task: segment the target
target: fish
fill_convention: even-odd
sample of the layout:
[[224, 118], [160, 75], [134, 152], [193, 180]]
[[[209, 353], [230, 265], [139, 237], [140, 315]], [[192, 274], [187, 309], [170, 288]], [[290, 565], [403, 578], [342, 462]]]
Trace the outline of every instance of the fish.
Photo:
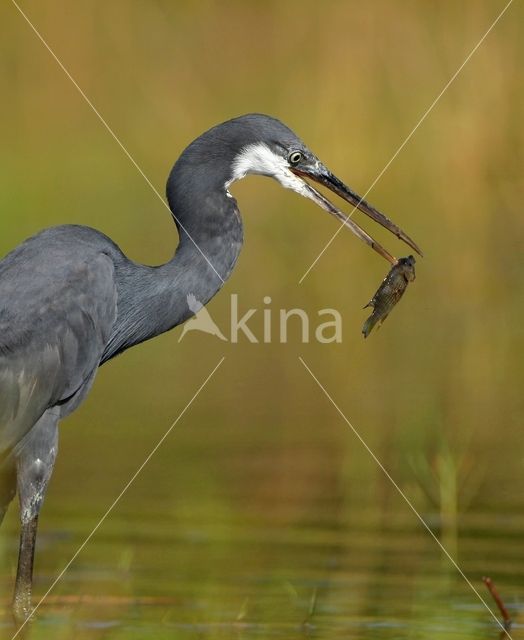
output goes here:
[[367, 338], [373, 328], [378, 322], [380, 326], [385, 320], [391, 311], [398, 302], [406, 290], [408, 283], [415, 280], [415, 258], [411, 254], [410, 256], [399, 259], [393, 266], [370, 301], [364, 308], [373, 307], [373, 312], [367, 319], [362, 328], [363, 338]]

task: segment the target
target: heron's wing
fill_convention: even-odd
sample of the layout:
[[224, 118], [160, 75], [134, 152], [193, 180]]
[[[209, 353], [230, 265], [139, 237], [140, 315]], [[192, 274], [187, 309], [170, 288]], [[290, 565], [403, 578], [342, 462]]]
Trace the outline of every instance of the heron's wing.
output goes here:
[[0, 455], [18, 442], [48, 407], [67, 402], [89, 379], [98, 365], [116, 316], [116, 292], [113, 263], [109, 256], [86, 243], [71, 244], [48, 236], [44, 233], [21, 245], [0, 263]]

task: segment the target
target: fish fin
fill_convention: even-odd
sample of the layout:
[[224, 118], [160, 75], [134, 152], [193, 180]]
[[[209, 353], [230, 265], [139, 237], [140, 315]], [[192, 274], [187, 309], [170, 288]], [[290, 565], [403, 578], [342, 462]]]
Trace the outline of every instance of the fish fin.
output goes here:
[[368, 317], [364, 324], [362, 328], [362, 333], [365, 339], [366, 338], [367, 338], [376, 323], [376, 319], [374, 315], [372, 313], [372, 315]]
[[373, 307], [373, 299], [369, 301], [363, 308], [364, 309], [368, 308], [369, 307]]
[[377, 332], [380, 329], [387, 317], [388, 317], [389, 313], [388, 313], [379, 320], [377, 327]]

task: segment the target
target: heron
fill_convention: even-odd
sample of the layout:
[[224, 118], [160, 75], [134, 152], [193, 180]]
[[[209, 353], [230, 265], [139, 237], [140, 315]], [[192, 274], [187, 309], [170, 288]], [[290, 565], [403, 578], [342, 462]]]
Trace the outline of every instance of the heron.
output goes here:
[[18, 494], [20, 521], [19, 555], [11, 609], [17, 621], [25, 621], [31, 614], [33, 568], [38, 519], [57, 455], [59, 422], [78, 408], [90, 390], [99, 367], [126, 350], [182, 324], [193, 314], [187, 302], [190, 295], [204, 305], [218, 292], [232, 272], [243, 243], [243, 228], [237, 202], [230, 192], [230, 185], [250, 174], [268, 176], [320, 206], [391, 263], [396, 259], [310, 183], [319, 183], [381, 225], [421, 254], [419, 247], [398, 226], [356, 194], [325, 167], [293, 131], [276, 118], [260, 114], [246, 114], [212, 127], [189, 144], [175, 163], [167, 179], [166, 196], [179, 237], [172, 259], [160, 266], [145, 266], [127, 257], [112, 239], [92, 227], [70, 224], [47, 228], [23, 242], [0, 261], [0, 523], [13, 497]]

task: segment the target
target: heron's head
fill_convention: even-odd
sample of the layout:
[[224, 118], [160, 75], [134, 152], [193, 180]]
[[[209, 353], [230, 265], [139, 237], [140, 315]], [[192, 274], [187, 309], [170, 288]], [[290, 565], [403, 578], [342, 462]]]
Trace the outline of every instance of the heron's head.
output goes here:
[[325, 167], [294, 132], [276, 118], [260, 114], [249, 114], [232, 119], [214, 127], [195, 140], [182, 155], [179, 161], [193, 172], [203, 168], [208, 182], [213, 179], [216, 186], [228, 190], [232, 183], [250, 174], [264, 175], [274, 178], [284, 187], [290, 189], [311, 200], [338, 219], [356, 235], [392, 263], [396, 262], [395, 258], [351, 219], [351, 212], [343, 213], [322, 194], [311, 185], [310, 181], [319, 183], [367, 215], [401, 239], [422, 256], [419, 247], [394, 223], [360, 197]]

